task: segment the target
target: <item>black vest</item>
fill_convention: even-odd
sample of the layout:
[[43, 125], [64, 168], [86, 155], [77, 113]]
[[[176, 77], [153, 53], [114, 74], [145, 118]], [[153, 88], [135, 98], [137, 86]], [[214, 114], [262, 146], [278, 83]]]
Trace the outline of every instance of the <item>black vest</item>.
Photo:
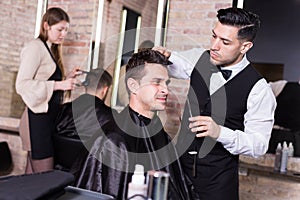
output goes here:
[[[178, 152], [183, 154], [181, 158], [185, 171], [193, 183], [197, 192], [201, 195], [203, 199], [218, 199], [222, 199], [222, 195], [228, 192], [233, 194], [232, 199], [238, 199], [238, 155], [233, 155], [226, 150], [222, 144], [208, 137], [202, 138], [196, 138], [194, 133], [190, 132], [188, 126], [189, 124], [188, 117], [190, 117], [190, 113], [194, 116], [200, 115], [211, 116], [217, 124], [227, 127], [233, 130], [244, 130], [244, 115], [247, 110], [247, 100], [251, 90], [258, 80], [262, 78], [253, 67], [249, 65], [233, 78], [211, 95], [209, 93], [209, 86], [212, 73], [218, 72], [218, 68], [210, 62], [210, 56], [208, 51], [203, 53], [192, 72], [190, 86], [181, 125], [181, 128], [177, 143]], [[196, 178], [192, 176], [192, 172], [194, 163], [194, 158], [187, 152], [198, 151], [198, 157], [196, 162], [197, 168]], [[221, 188], [230, 185], [230, 188], [220, 190], [219, 186], [213, 187], [209, 184], [221, 184]], [[215, 192], [220, 196], [209, 196]], [[207, 193], [207, 195], [202, 196], [202, 193]]]

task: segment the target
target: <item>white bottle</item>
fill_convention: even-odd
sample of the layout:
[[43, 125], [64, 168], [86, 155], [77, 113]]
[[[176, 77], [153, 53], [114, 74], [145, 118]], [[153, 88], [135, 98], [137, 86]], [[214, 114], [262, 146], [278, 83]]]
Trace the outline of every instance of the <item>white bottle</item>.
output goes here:
[[282, 148], [281, 143], [278, 143], [275, 153], [275, 157], [274, 168], [275, 171], [279, 171], [280, 170], [281, 162], [282, 152]]
[[282, 152], [281, 163], [280, 172], [285, 173], [287, 169], [288, 155], [289, 149], [288, 149], [286, 141], [284, 141], [283, 146]]
[[290, 142], [288, 147], [289, 151], [288, 155], [289, 157], [293, 157], [294, 153], [294, 148], [292, 142]]
[[[146, 198], [147, 194], [147, 184], [145, 184], [144, 168], [142, 165], [136, 164], [134, 173], [132, 177], [132, 181], [129, 183], [128, 187], [128, 191], [127, 198], [133, 200], [143, 200]], [[132, 197], [135, 195], [139, 195], [140, 196]]]

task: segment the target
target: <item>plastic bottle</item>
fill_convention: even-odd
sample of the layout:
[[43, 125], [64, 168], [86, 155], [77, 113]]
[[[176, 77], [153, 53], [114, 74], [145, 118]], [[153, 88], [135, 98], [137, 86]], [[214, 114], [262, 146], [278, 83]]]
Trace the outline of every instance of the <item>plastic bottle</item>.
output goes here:
[[281, 163], [280, 172], [285, 173], [287, 169], [288, 155], [289, 149], [288, 149], [286, 141], [284, 141], [282, 151]]
[[[128, 187], [128, 191], [127, 198], [133, 200], [144, 200], [147, 194], [147, 186], [145, 183], [144, 168], [142, 165], [136, 164], [134, 173], [132, 177], [132, 181], [129, 183]], [[140, 196], [132, 197], [135, 195], [139, 195]]]
[[293, 157], [294, 153], [294, 148], [292, 142], [290, 142], [288, 147], [289, 151], [288, 155], [289, 157]]
[[280, 170], [281, 162], [282, 152], [282, 148], [281, 143], [278, 143], [275, 153], [275, 157], [274, 168], [275, 171], [279, 171]]

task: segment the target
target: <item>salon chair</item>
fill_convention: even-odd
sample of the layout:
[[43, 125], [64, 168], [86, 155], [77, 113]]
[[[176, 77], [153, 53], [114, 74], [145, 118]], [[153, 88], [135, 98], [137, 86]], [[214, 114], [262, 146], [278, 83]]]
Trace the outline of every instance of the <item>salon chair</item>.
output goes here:
[[79, 137], [69, 137], [61, 135], [55, 134], [53, 137], [54, 148], [54, 152], [55, 168], [58, 169], [65, 171], [69, 171], [76, 160], [81, 154], [86, 152], [87, 151], [83, 143], [82, 142]]

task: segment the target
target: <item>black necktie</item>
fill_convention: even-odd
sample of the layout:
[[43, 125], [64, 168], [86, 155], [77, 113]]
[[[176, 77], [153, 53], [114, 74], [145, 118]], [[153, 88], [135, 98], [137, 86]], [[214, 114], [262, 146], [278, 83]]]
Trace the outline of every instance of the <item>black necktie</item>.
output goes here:
[[222, 74], [225, 80], [228, 80], [231, 75], [232, 71], [233, 70], [220, 69], [222, 68], [218, 67]]

